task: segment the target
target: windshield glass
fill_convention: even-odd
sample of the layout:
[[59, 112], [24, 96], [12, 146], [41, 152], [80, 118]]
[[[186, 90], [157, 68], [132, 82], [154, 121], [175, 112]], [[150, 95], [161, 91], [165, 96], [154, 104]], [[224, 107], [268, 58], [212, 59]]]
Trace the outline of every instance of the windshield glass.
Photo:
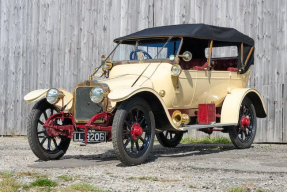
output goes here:
[[[169, 41], [166, 45], [164, 44], [167, 42], [167, 38], [163, 39], [151, 39], [139, 40], [132, 42], [131, 41], [127, 42], [122, 42], [115, 51], [114, 55], [112, 59], [113, 62], [117, 61], [132, 60], [148, 60], [152, 59], [163, 60], [168, 59], [170, 55], [176, 55], [181, 41], [181, 39], [177, 38], [172, 38], [170, 42]], [[162, 49], [162, 48], [164, 45], [166, 46]], [[127, 43], [129, 44], [124, 44]]]

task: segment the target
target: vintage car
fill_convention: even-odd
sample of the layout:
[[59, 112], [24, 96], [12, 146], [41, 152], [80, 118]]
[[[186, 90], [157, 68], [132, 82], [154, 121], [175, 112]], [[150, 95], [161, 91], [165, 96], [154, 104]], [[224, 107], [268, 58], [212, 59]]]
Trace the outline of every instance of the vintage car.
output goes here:
[[254, 40], [234, 29], [200, 24], [183, 24], [150, 28], [122, 37], [115, 39], [116, 47], [107, 57], [102, 56], [102, 62], [85, 81], [75, 86], [73, 93], [61, 88], [56, 88], [36, 90], [29, 93], [24, 98], [28, 103], [37, 101], [29, 116], [27, 131], [28, 138], [31, 149], [38, 158], [45, 161], [60, 159], [68, 149], [71, 140], [85, 144], [112, 141], [116, 155], [121, 162], [126, 165], [137, 165], [143, 163], [147, 158], [152, 149], [155, 135], [162, 146], [167, 147], [177, 147], [186, 131], [194, 129], [210, 134], [214, 131], [229, 133], [230, 138], [236, 148], [249, 148], [253, 142], [256, 132], [256, 118], [263, 118], [267, 116], [266, 111], [261, 95], [254, 88], [246, 88], [249, 77], [251, 66], [254, 62]]

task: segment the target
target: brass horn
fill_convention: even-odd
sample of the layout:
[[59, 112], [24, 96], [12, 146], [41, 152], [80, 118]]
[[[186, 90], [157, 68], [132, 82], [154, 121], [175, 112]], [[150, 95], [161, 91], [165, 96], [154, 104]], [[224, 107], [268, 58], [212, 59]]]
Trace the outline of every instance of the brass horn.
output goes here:
[[190, 121], [190, 117], [186, 114], [181, 113], [179, 110], [177, 110], [173, 112], [172, 116], [172, 120], [175, 126], [177, 127], [181, 125], [182, 124], [188, 124]]

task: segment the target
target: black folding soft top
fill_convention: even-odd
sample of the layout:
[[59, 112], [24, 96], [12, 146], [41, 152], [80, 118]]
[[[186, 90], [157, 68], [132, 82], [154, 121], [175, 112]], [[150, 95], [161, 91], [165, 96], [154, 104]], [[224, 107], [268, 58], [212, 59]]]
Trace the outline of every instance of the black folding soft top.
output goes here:
[[173, 25], [149, 28], [136, 32], [126, 36], [115, 39], [114, 42], [117, 42], [121, 40], [132, 39], [144, 38], [153, 37], [167, 37], [171, 36], [176, 37], [188, 37], [206, 39], [224, 42], [243, 43], [250, 46], [254, 46], [254, 40], [251, 38], [232, 28], [228, 28], [208, 25], [204, 24], [181, 24], [179, 25]]

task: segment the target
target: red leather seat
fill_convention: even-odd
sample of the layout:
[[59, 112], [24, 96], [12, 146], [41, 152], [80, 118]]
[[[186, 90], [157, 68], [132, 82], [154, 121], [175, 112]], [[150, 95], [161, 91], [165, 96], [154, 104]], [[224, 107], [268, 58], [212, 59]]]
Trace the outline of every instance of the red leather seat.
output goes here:
[[238, 61], [237, 58], [231, 58], [225, 59], [225, 58], [223, 59], [219, 58], [217, 59], [212, 59], [213, 68], [214, 70], [223, 71], [228, 71], [228, 68], [236, 68], [237, 66]]
[[194, 66], [193, 69], [196, 70], [202, 70], [203, 71], [207, 69], [208, 63], [209, 62], [205, 62], [204, 65], [200, 66]]
[[[220, 71], [228, 71], [237, 72], [238, 70], [237, 66], [238, 60], [237, 58], [218, 58], [216, 59], [212, 59], [211, 61], [211, 65], [213, 69], [213, 70]], [[198, 59], [192, 59], [192, 60], [187, 62], [182, 60], [180, 60], [180, 65], [183, 70], [190, 70], [190, 69], [203, 71], [208, 69], [207, 68], [208, 64], [204, 58], [200, 59], [196, 58]]]
[[238, 70], [238, 68], [232, 67], [228, 67], [228, 69], [226, 70], [233, 72], [237, 72]]
[[195, 67], [193, 66], [202, 66], [202, 64], [207, 60], [205, 59], [191, 59], [193, 60], [187, 61], [180, 60], [180, 63], [179, 64], [183, 70], [189, 70], [191, 69]]

